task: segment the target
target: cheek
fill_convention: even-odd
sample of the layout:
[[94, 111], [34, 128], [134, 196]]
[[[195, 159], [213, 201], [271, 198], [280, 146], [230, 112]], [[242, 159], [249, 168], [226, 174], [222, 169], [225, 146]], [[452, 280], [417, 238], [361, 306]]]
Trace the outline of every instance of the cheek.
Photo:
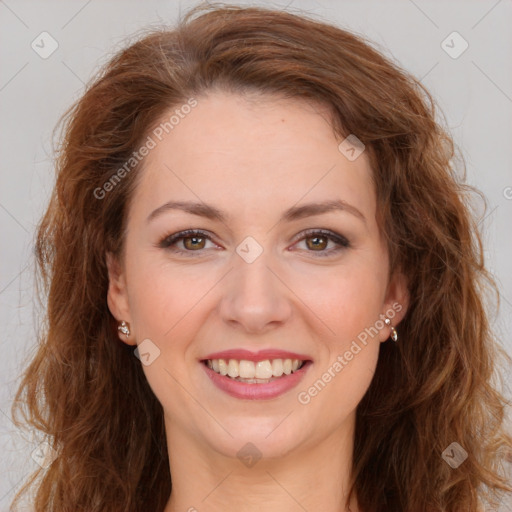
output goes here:
[[[366, 346], [359, 344], [361, 351], [353, 355], [350, 361], [345, 359], [343, 363], [337, 359], [339, 355], [346, 358], [346, 351], [336, 353], [334, 359], [337, 363], [331, 364], [320, 373], [305, 391], [309, 396], [310, 403], [314, 401], [314, 405], [317, 409], [316, 414], [329, 417], [334, 427], [344, 420], [347, 416], [355, 410], [367, 391], [373, 378], [379, 354], [379, 344], [375, 342]], [[301, 395], [302, 400], [308, 399], [307, 395]]]
[[130, 295], [130, 307], [133, 319], [135, 337], [138, 343], [143, 340], [149, 339], [158, 347], [159, 355], [151, 364], [143, 367], [146, 378], [154, 393], [167, 412], [177, 421], [181, 421], [179, 411], [187, 410], [190, 406], [189, 394], [183, 392], [183, 384], [190, 380], [189, 364], [193, 355], [190, 349], [194, 347], [193, 342], [202, 324], [198, 316], [201, 311], [201, 301], [218, 279], [212, 272], [198, 279], [198, 269], [188, 268], [156, 262], [156, 257], [134, 258], [132, 264], [127, 266]]
[[200, 272], [198, 267], [191, 265], [187, 267], [164, 262], [160, 259], [150, 255], [144, 258], [136, 258], [128, 269], [129, 274], [130, 306], [136, 328], [142, 336], [163, 340], [168, 338], [179, 339], [175, 335], [175, 331], [180, 328], [188, 316], [193, 316], [195, 307], [199, 306], [200, 302], [216, 282], [214, 272]]
[[382, 312], [382, 306], [385, 295], [386, 281], [384, 277], [386, 270], [378, 267], [378, 262], [373, 263], [360, 260], [356, 263], [352, 262], [333, 268], [321, 268], [309, 273], [302, 272], [300, 278], [296, 280], [295, 292], [311, 309], [315, 313], [320, 329], [319, 334], [326, 337], [331, 343], [343, 347], [347, 342], [355, 338], [366, 329], [374, 325]]
[[329, 337], [329, 362], [327, 368], [319, 369], [321, 381], [326, 382], [330, 389], [319, 402], [335, 402], [339, 412], [353, 410], [364, 396], [373, 378], [379, 355], [380, 343], [378, 335], [384, 324], [379, 320], [386, 289], [386, 274], [387, 268], [382, 264], [386, 261], [360, 259], [357, 264], [349, 265], [340, 272], [339, 277], [329, 289], [329, 297], [319, 306], [325, 315], [325, 321], [336, 334]]
[[381, 312], [384, 288], [371, 272], [360, 273], [348, 272], [324, 289], [325, 293], [314, 298], [315, 311], [321, 319], [322, 331], [317, 333], [319, 347], [323, 350], [323, 354], [310, 380], [299, 390], [302, 394], [298, 396], [299, 403], [312, 405], [309, 411], [313, 417], [320, 416], [333, 428], [345, 419], [348, 414], [356, 408], [368, 389], [373, 378], [379, 355], [380, 343], [378, 336], [378, 319]]
[[190, 378], [187, 367], [194, 363], [197, 356], [194, 343], [205, 321], [203, 316], [207, 310], [208, 294], [215, 290], [216, 285], [221, 286], [220, 278], [222, 274], [218, 274], [215, 270], [205, 271], [200, 269], [201, 265], [176, 265], [150, 254], [135, 256], [127, 266], [131, 314], [133, 319], [135, 337], [139, 341], [149, 339], [156, 345], [162, 357], [158, 357], [151, 365], [144, 367], [144, 371], [151, 386], [158, 396], [158, 390], [168, 389], [174, 385], [179, 392], [179, 387], [174, 379], [182, 383]]

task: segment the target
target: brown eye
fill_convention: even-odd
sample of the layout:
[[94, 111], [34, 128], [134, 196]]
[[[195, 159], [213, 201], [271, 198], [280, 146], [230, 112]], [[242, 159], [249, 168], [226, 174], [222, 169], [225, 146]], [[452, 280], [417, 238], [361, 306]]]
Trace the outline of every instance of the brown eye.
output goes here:
[[[319, 249], [322, 250], [326, 248], [328, 243], [328, 239], [326, 236], [322, 235], [323, 236], [314, 236], [306, 238], [306, 245], [311, 249], [315, 250]], [[308, 242], [311, 241], [311, 243]]]
[[203, 249], [206, 239], [203, 237], [194, 236], [190, 237], [183, 237], [183, 241], [184, 247], [188, 250]]
[[170, 235], [164, 238], [159, 242], [158, 247], [174, 252], [183, 254], [192, 255], [192, 253], [200, 253], [205, 252], [202, 250], [209, 249], [207, 242], [213, 243], [209, 235], [205, 232], [194, 230], [187, 230]]
[[[215, 244], [208, 233], [197, 230], [187, 230], [164, 237], [158, 244], [157, 247], [185, 255], [202, 254], [207, 247], [207, 242], [211, 242], [215, 247]], [[329, 256], [351, 247], [350, 243], [345, 237], [334, 232], [313, 229], [305, 233], [298, 241], [305, 244], [305, 251], [310, 253], [314, 252], [318, 256]], [[335, 247], [329, 248], [329, 242], [333, 243]]]
[[[315, 229], [312, 229], [302, 234], [302, 238], [299, 239], [299, 243], [303, 243], [305, 247], [304, 251], [311, 253], [316, 253], [315, 256], [321, 257], [334, 255], [351, 247], [350, 243], [347, 238], [334, 232]], [[329, 242], [333, 243], [334, 247], [329, 248]]]

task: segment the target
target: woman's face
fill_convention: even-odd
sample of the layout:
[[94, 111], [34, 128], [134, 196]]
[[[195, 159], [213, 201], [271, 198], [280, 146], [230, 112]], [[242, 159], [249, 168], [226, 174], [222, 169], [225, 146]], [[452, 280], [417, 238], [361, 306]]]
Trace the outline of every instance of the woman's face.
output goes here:
[[[149, 151], [129, 210], [124, 263], [119, 267], [110, 259], [109, 306], [116, 319], [129, 321], [132, 333], [126, 343], [138, 343], [145, 376], [164, 409], [166, 424], [177, 441], [180, 435], [211, 451], [233, 457], [249, 441], [266, 457], [281, 456], [293, 450], [305, 451], [331, 436], [343, 435], [355, 419], [355, 410], [369, 386], [375, 370], [380, 345], [391, 333], [382, 320], [387, 313], [395, 326], [405, 313], [405, 290], [402, 279], [388, 280], [388, 254], [376, 222], [376, 196], [366, 153], [340, 144], [329, 125], [326, 111], [305, 102], [262, 97], [253, 102], [233, 94], [214, 92], [198, 98], [196, 107], [183, 109], [178, 123], [150, 134], [156, 146]], [[236, 372], [264, 379], [262, 383], [236, 381]], [[289, 375], [290, 360], [310, 361]], [[202, 231], [184, 238], [170, 236], [189, 229]]]

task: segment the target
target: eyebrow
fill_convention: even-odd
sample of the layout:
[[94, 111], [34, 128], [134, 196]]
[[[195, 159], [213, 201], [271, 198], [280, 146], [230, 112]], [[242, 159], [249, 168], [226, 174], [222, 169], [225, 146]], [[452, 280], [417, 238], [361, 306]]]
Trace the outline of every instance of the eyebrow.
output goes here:
[[[318, 215], [334, 211], [343, 211], [349, 213], [363, 221], [366, 225], [366, 219], [360, 210], [343, 200], [338, 199], [316, 203], [310, 203], [300, 206], [294, 206], [286, 210], [281, 217], [280, 222], [285, 221], [289, 222], [311, 216]], [[211, 205], [204, 203], [189, 201], [169, 201], [156, 209], [148, 216], [147, 221], [148, 223], [165, 212], [172, 210], [181, 210], [188, 213], [225, 223], [231, 217], [217, 208]]]

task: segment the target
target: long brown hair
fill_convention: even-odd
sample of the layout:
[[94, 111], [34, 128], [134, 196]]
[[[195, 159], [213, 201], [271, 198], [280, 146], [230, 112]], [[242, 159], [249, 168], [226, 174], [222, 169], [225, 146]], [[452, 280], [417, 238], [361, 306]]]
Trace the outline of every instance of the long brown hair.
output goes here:
[[[13, 408], [13, 418], [22, 411], [25, 422], [45, 435], [57, 455], [50, 466], [35, 473], [15, 499], [37, 482], [34, 511], [162, 511], [172, 490], [162, 408], [150, 388], [133, 349], [118, 340], [115, 321], [106, 303], [108, 281], [105, 252], [122, 253], [127, 210], [140, 164], [128, 170], [107, 190], [105, 184], [127, 163], [165, 112], [217, 86], [236, 93], [250, 90], [316, 101], [331, 108], [335, 132], [342, 138], [353, 133], [367, 146], [377, 195], [379, 224], [388, 242], [392, 272], [400, 268], [408, 280], [410, 307], [399, 328], [400, 343], [382, 343], [375, 376], [357, 410], [352, 489], [363, 512], [478, 511], [481, 499], [512, 490], [499, 470], [512, 445], [512, 438], [505, 428], [505, 400], [495, 381], [500, 356], [511, 362], [491, 333], [486, 302], [496, 288], [484, 266], [481, 239], [470, 207], [473, 191], [449, 165], [455, 154], [453, 141], [438, 119], [434, 101], [420, 83], [382, 55], [361, 37], [309, 17], [263, 8], [199, 6], [188, 13], [175, 30], [154, 30], [114, 56], [89, 85], [82, 98], [65, 114], [54, 193], [37, 232], [36, 251], [42, 295], [47, 311], [36, 354], [24, 374]], [[455, 470], [444, 461], [441, 453], [455, 441], [468, 452], [468, 458]]]

